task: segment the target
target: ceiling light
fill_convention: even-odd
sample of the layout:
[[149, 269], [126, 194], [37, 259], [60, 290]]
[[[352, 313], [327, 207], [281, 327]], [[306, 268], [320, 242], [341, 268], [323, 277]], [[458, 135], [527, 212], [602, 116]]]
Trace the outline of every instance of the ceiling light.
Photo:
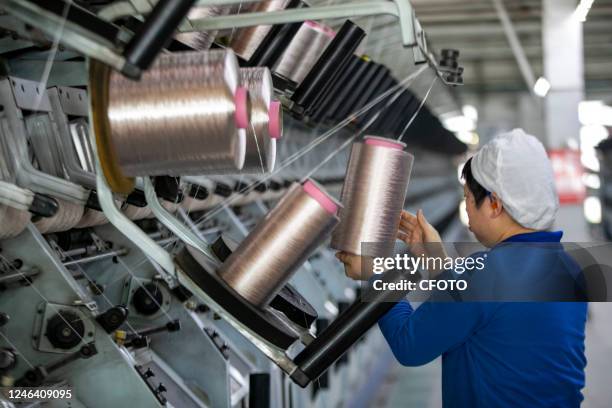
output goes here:
[[579, 103], [578, 112], [580, 122], [584, 125], [589, 125], [612, 126], [612, 107], [606, 105], [601, 101], [584, 101]]
[[470, 119], [475, 122], [477, 122], [478, 118], [478, 110], [472, 105], [464, 105], [462, 109], [462, 112], [464, 116]]
[[591, 8], [594, 1], [595, 0], [581, 0], [579, 4], [574, 12], [573, 16], [576, 20], [581, 22], [585, 22], [588, 13]]
[[546, 96], [549, 91], [551, 87], [551, 86], [549, 82], [546, 78], [540, 76], [534, 85], [534, 92], [537, 96], [542, 97], [542, 98]]
[[602, 208], [600, 198], [595, 196], [590, 196], [585, 199], [583, 205], [583, 209], [584, 215], [587, 221], [592, 224], [597, 224], [601, 223], [602, 219]]

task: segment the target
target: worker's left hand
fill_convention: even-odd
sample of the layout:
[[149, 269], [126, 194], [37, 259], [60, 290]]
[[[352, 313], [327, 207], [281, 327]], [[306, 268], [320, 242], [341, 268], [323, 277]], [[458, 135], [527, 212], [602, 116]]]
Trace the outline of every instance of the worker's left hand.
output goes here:
[[[371, 275], [372, 268], [362, 268], [362, 261], [367, 262], [372, 258], [370, 258], [352, 254], [345, 252], [340, 251], [336, 253], [336, 257], [344, 264], [346, 276], [354, 280], [367, 280]], [[371, 262], [368, 263], [371, 265]]]

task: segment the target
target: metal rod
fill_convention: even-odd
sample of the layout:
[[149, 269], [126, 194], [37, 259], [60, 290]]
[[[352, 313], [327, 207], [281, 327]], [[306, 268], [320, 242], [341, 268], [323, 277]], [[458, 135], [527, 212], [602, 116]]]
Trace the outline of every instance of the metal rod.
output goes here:
[[500, 0], [492, 0], [493, 3], [507, 39], [515, 58], [520, 71], [527, 86], [529, 92], [535, 96], [533, 88], [535, 82], [535, 77], [531, 66], [527, 58], [524, 50], [517, 35], [512, 22], [509, 17], [506, 9]]
[[93, 262], [111, 257], [118, 256], [122, 256], [126, 255], [129, 251], [125, 248], [119, 250], [111, 251], [87, 257], [69, 261], [62, 263], [65, 267]]
[[127, 62], [122, 72], [126, 75], [132, 78], [139, 78], [142, 71], [148, 69], [151, 64], [160, 51], [164, 48], [178, 26], [185, 17], [193, 5], [196, 0], [160, 0], [155, 6], [143, 25], [134, 36], [127, 45], [123, 54]]
[[[18, 0], [7, 0], [2, 6], [2, 8], [22, 21], [30, 25], [39, 29], [51, 38], [57, 35], [58, 32], [62, 32], [60, 42], [68, 47], [102, 62], [118, 70], [122, 70], [125, 64], [125, 60], [109, 42], [91, 31], [87, 31], [68, 20], [63, 20], [60, 16], [46, 10], [28, 1]], [[71, 7], [77, 7], [72, 4]]]

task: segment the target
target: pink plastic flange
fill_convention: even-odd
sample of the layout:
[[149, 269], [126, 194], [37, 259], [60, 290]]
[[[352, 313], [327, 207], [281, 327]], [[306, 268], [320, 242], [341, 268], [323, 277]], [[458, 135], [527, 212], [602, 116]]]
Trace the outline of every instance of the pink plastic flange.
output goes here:
[[395, 141], [390, 139], [384, 139], [376, 137], [365, 137], [365, 144], [378, 146], [383, 147], [396, 149], [403, 150], [405, 146], [405, 143]]
[[247, 104], [248, 98], [248, 92], [247, 88], [243, 87], [238, 87], [235, 92], [234, 98], [235, 106], [235, 123], [237, 128], [242, 129], [247, 129], [249, 125], [249, 121]]
[[334, 30], [327, 26], [312, 20], [305, 20], [304, 24], [322, 33], [331, 38], [335, 37], [336, 33]]
[[335, 215], [338, 209], [338, 205], [323, 191], [313, 182], [311, 180], [307, 180], [302, 186], [303, 190], [309, 195], [313, 198], [329, 213]]
[[278, 139], [282, 137], [282, 109], [280, 101], [276, 100], [271, 100], [269, 108], [269, 121], [268, 128], [270, 138]]

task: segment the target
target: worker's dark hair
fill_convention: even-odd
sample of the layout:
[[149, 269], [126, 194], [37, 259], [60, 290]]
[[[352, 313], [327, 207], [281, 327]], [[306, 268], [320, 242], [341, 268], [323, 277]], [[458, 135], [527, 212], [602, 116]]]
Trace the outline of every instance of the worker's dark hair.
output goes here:
[[484, 200], [489, 193], [486, 189], [482, 187], [474, 177], [471, 168], [472, 157], [471, 159], [470, 157], [463, 167], [461, 175], [462, 179], [464, 179], [468, 188], [474, 196], [477, 209], [481, 205]]

